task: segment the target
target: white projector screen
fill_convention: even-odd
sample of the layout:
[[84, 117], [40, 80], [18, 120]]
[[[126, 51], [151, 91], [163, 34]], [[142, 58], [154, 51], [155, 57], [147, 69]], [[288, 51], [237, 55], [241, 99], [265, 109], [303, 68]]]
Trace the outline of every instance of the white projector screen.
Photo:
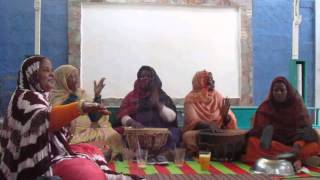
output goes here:
[[239, 10], [235, 8], [222, 8], [171, 6], [137, 5], [97, 4], [83, 3], [81, 13], [81, 80], [82, 88], [86, 89], [90, 95], [93, 95], [93, 81], [106, 76], [106, 86], [102, 93], [103, 98], [123, 98], [128, 92], [132, 90], [138, 69], [143, 65], [148, 65], [154, 68], [162, 81], [163, 88], [172, 98], [183, 98], [192, 88], [192, 77], [197, 71], [205, 69], [212, 72], [216, 85], [216, 89], [225, 96], [236, 98], [240, 98], [240, 69], [241, 65], [240, 54], [240, 41], [239, 37], [240, 27], [240, 17]]

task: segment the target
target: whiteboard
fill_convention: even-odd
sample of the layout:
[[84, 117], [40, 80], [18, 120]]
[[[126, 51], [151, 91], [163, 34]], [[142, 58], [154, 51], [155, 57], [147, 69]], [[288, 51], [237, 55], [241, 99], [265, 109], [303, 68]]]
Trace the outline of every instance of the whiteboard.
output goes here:
[[192, 78], [197, 71], [204, 70], [211, 71], [215, 80], [216, 89], [225, 96], [236, 98], [240, 98], [240, 69], [241, 65], [240, 54], [240, 14], [237, 8], [220, 8], [176, 6], [134, 5], [104, 4], [89, 4], [82, 4], [81, 17], [81, 86], [93, 96], [93, 81], [102, 77], [107, 77], [106, 86], [102, 93], [103, 98], [123, 98], [128, 92], [132, 90], [138, 69], [143, 65], [148, 65], [154, 68], [162, 81], [163, 88], [172, 98], [184, 98], [192, 89]]

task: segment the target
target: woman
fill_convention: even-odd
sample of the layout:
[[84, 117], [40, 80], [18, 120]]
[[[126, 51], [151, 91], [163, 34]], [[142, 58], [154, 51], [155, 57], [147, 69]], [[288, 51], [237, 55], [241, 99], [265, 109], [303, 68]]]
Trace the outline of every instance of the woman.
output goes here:
[[176, 112], [176, 108], [172, 100], [162, 89], [162, 82], [153, 68], [149, 66], [142, 66], [139, 70], [137, 74], [137, 79], [134, 84], [134, 90], [129, 93], [124, 99], [121, 104], [120, 109], [117, 116], [121, 122], [123, 126], [129, 126], [137, 128], [145, 127], [162, 128], [169, 128], [171, 135], [168, 139], [165, 149], [173, 149], [179, 143], [180, 139], [180, 132], [177, 126]]
[[245, 154], [242, 158], [243, 161], [248, 162], [254, 162], [261, 157], [275, 157], [282, 153], [291, 152], [297, 155], [297, 160], [294, 164], [297, 169], [300, 169], [301, 165], [301, 161], [308, 162], [310, 157], [318, 155], [320, 148], [316, 131], [312, 128], [311, 119], [302, 99], [296, 90], [291, 85], [285, 77], [277, 77], [272, 82], [269, 94], [266, 100], [258, 108], [253, 121], [253, 127], [249, 132], [249, 136]]
[[214, 81], [211, 72], [203, 70], [196, 73], [193, 78], [192, 81], [193, 90], [185, 97], [184, 109], [185, 115], [185, 121], [183, 131], [183, 142], [190, 153], [196, 152], [199, 150], [197, 145], [196, 138], [199, 130], [214, 127], [218, 129], [237, 129], [237, 124], [236, 119], [233, 113], [229, 110], [230, 106], [229, 99], [224, 99], [222, 95], [214, 89]]
[[11, 98], [1, 133], [1, 145], [4, 151], [3, 155], [0, 162], [0, 179], [33, 180], [40, 176], [46, 176], [57, 175], [66, 180], [78, 179], [79, 180], [91, 179], [104, 180], [108, 178], [119, 177], [124, 175], [113, 175], [114, 173], [109, 171], [101, 152], [93, 146], [87, 145], [83, 146], [80, 150], [86, 153], [76, 153], [70, 150], [66, 137], [66, 132], [64, 126], [68, 124], [82, 113], [97, 112], [104, 114], [109, 114], [105, 107], [97, 103], [79, 102], [75, 102], [64, 106], [51, 107], [49, 103], [49, 92], [54, 86], [54, 76], [51, 62], [47, 57], [39, 56], [33, 56], [26, 59], [22, 64], [17, 82], [18, 86]]
[[[71, 129], [74, 129], [73, 137], [71, 139], [71, 144], [74, 144], [83, 142], [87, 142], [95, 145], [101, 149], [108, 150], [104, 147], [107, 146], [111, 147], [113, 157], [121, 152], [122, 144], [122, 140], [120, 135], [114, 130], [112, 128], [107, 116], [103, 116], [99, 113], [89, 113], [88, 115], [84, 115], [77, 118], [71, 125]], [[79, 80], [79, 70], [71, 65], [62, 65], [55, 70], [55, 76], [56, 84], [51, 94], [51, 103], [54, 105], [68, 104], [76, 101], [83, 100], [89, 100], [84, 90], [80, 89]], [[94, 92], [95, 96], [93, 101], [97, 103], [101, 103], [101, 96], [100, 94], [104, 86], [104, 77], [98, 83], [94, 82]]]

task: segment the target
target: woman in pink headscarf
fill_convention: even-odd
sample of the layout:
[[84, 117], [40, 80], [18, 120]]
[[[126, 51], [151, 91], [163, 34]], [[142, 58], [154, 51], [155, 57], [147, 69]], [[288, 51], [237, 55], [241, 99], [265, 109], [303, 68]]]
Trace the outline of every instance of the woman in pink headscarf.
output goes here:
[[229, 99], [225, 99], [221, 94], [214, 89], [214, 81], [211, 72], [203, 70], [196, 73], [194, 76], [192, 81], [193, 89], [185, 98], [184, 108], [185, 112], [185, 121], [183, 131], [183, 141], [189, 151], [194, 152], [198, 151], [198, 147], [196, 143], [196, 138], [198, 133], [200, 129], [207, 129], [212, 125], [218, 128], [225, 129], [233, 129], [237, 128], [237, 124], [235, 116], [229, 109], [230, 107]]

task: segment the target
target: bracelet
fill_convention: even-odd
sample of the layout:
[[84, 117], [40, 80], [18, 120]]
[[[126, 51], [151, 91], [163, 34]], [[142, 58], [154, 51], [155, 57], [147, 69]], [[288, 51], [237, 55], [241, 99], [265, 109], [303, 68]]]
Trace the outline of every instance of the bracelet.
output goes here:
[[83, 105], [85, 101], [84, 100], [80, 100], [78, 103], [78, 109], [81, 115], [85, 114], [83, 110]]
[[94, 102], [99, 102], [100, 104], [101, 100], [101, 95], [97, 96], [94, 97]]

